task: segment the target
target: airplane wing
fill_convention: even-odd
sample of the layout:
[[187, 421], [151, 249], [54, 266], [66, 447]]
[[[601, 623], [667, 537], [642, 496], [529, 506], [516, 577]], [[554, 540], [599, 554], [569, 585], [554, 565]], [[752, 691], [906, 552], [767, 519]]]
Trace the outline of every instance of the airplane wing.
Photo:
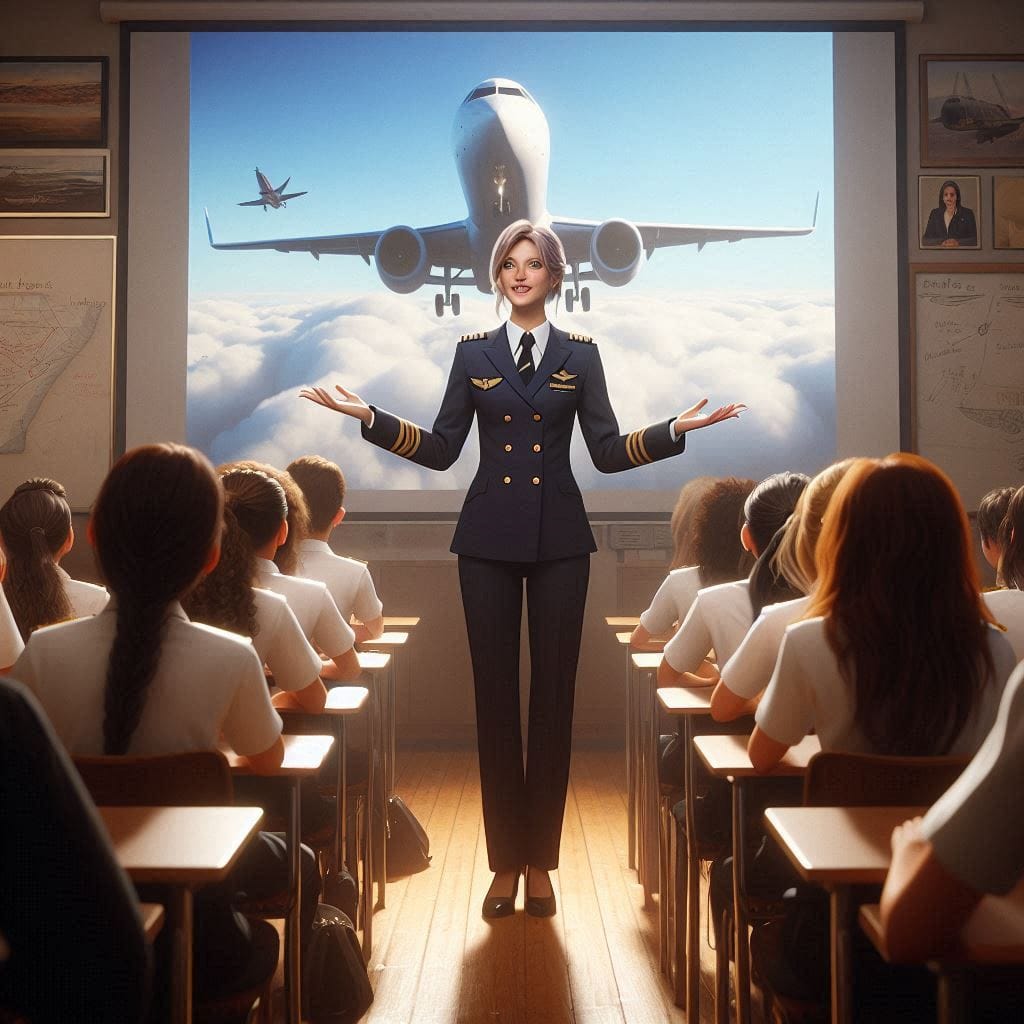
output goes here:
[[238, 203], [237, 205], [242, 206], [261, 206], [266, 205], [268, 201], [265, 199], [256, 200]]
[[[368, 232], [236, 242], [215, 242], [208, 212], [204, 210], [209, 241], [211, 248], [230, 251], [253, 250], [273, 250], [281, 252], [309, 252], [317, 259], [323, 254], [360, 256], [368, 265], [378, 240], [386, 229]], [[439, 266], [462, 272], [471, 269], [471, 254], [465, 220], [442, 225], [436, 225], [418, 229], [425, 239], [431, 266]], [[427, 280], [432, 283], [444, 283], [444, 276], [430, 275]], [[472, 275], [464, 276], [459, 273], [460, 283], [473, 283]]]
[[[669, 224], [635, 222], [648, 257], [656, 248], [696, 244], [699, 252], [709, 242], [734, 242], [744, 239], [755, 238], [803, 236], [811, 234], [815, 230], [818, 201], [816, 197], [812, 226], [806, 227], [758, 227]], [[590, 258], [591, 238], [600, 221], [558, 217], [554, 216], [550, 226], [562, 241], [569, 263], [589, 262]]]
[[302, 191], [294, 193], [280, 195], [279, 198], [281, 201], [285, 201], [291, 199], [307, 194], [308, 194], [308, 191]]

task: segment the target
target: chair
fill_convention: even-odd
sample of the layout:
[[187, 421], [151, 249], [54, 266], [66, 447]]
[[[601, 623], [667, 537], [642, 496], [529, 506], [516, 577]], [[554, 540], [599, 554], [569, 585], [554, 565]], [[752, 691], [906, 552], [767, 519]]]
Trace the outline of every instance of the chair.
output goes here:
[[[233, 780], [227, 760], [219, 751], [193, 751], [173, 755], [76, 757], [73, 762], [97, 806], [221, 806], [233, 803]], [[262, 967], [238, 991], [202, 1000], [194, 1006], [194, 1020], [199, 1024], [233, 1024], [246, 1021], [255, 1002], [259, 999], [258, 1024], [272, 1024], [272, 985], [279, 955], [279, 939], [276, 929], [265, 921], [253, 921], [254, 960]], [[268, 912], [265, 916], [282, 916]]]

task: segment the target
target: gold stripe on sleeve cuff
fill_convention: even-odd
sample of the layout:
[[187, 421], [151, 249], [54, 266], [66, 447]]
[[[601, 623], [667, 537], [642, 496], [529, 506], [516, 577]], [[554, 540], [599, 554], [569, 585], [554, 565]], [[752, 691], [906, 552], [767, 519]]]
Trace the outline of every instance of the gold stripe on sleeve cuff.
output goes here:
[[397, 438], [389, 450], [400, 455], [405, 442], [406, 428], [406, 424], [404, 420], [399, 420], [399, 430]]
[[641, 464], [637, 456], [635, 447], [636, 441], [636, 432], [631, 432], [626, 439], [626, 453], [628, 458], [632, 465], [637, 466]]
[[411, 445], [408, 450], [404, 453], [407, 458], [411, 458], [417, 451], [421, 441], [421, 431], [419, 427], [410, 423], [410, 431], [412, 435]]
[[637, 432], [637, 446], [640, 455], [646, 464], [652, 463], [654, 461], [647, 450], [644, 441], [645, 429]]

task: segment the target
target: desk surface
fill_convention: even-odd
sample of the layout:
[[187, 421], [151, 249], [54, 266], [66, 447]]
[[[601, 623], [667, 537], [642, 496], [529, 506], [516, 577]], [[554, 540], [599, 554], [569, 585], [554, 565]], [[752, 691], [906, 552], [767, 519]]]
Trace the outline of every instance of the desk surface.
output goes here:
[[[284, 756], [281, 765], [272, 771], [256, 773], [252, 771], [248, 761], [228, 748], [222, 747], [221, 751], [225, 756], [234, 774], [247, 775], [304, 777], [314, 775], [321, 767], [334, 741], [333, 735], [295, 735], [288, 734], [281, 736], [284, 743]], [[309, 712], [297, 712], [304, 715]]]
[[110, 837], [119, 862], [134, 882], [194, 886], [219, 881], [227, 875], [245, 844], [256, 831], [263, 816], [262, 809], [254, 807], [100, 807], [99, 812]]
[[608, 626], [616, 630], [627, 629], [632, 630], [640, 623], [640, 619], [639, 615], [633, 615], [629, 616], [606, 616], [605, 621]]
[[371, 650], [377, 647], [396, 647], [404, 645], [408, 640], [410, 635], [408, 631], [385, 631], [381, 636], [371, 640], [359, 641], [361, 646]]
[[328, 691], [326, 705], [322, 713], [326, 715], [349, 715], [358, 713], [365, 707], [369, 694], [368, 688], [360, 686], [341, 685], [334, 687]]
[[[715, 687], [659, 687], [657, 691], [658, 700], [665, 711], [671, 715], [710, 714], [710, 698]], [[661, 655], [655, 655], [659, 660]]]
[[420, 616], [407, 616], [383, 615], [383, 622], [385, 630], [397, 629], [406, 630], [414, 628], [420, 623]]
[[635, 667], [642, 670], [656, 670], [661, 663], [663, 655], [659, 652], [634, 652], [630, 657]]
[[[984, 896], [962, 931], [958, 950], [942, 960], [940, 964], [1024, 964], [1024, 883], [1004, 897]], [[860, 906], [859, 917], [861, 927], [881, 955], [888, 959], [881, 931], [880, 909], [877, 904]]]
[[817, 735], [807, 736], [796, 745], [790, 748], [777, 766], [770, 773], [756, 773], [747, 752], [749, 735], [706, 735], [694, 738], [694, 745], [700, 758], [713, 775], [721, 777], [775, 776], [804, 775], [811, 758], [821, 750]]
[[384, 668], [389, 664], [391, 657], [389, 653], [377, 651], [358, 651], [357, 656], [361, 669], [366, 670], [379, 670]]
[[922, 807], [796, 807], [792, 808], [769, 808], [765, 814], [768, 828], [804, 878], [826, 886], [834, 884], [882, 884], [888, 869], [891, 855], [890, 838], [895, 826], [924, 812]]

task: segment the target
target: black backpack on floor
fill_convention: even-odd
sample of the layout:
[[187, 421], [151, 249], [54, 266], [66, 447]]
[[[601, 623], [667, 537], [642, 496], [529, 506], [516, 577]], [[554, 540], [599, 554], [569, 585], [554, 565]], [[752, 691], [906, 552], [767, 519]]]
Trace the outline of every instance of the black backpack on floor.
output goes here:
[[359, 941], [350, 917], [332, 906], [320, 903], [312, 928], [312, 934], [303, 964], [303, 1019], [313, 1024], [355, 1024], [366, 1012], [373, 1001], [373, 993]]
[[428, 867], [430, 863], [429, 838], [419, 821], [400, 797], [392, 796], [388, 798], [387, 860], [387, 877], [389, 881], [416, 873]]

